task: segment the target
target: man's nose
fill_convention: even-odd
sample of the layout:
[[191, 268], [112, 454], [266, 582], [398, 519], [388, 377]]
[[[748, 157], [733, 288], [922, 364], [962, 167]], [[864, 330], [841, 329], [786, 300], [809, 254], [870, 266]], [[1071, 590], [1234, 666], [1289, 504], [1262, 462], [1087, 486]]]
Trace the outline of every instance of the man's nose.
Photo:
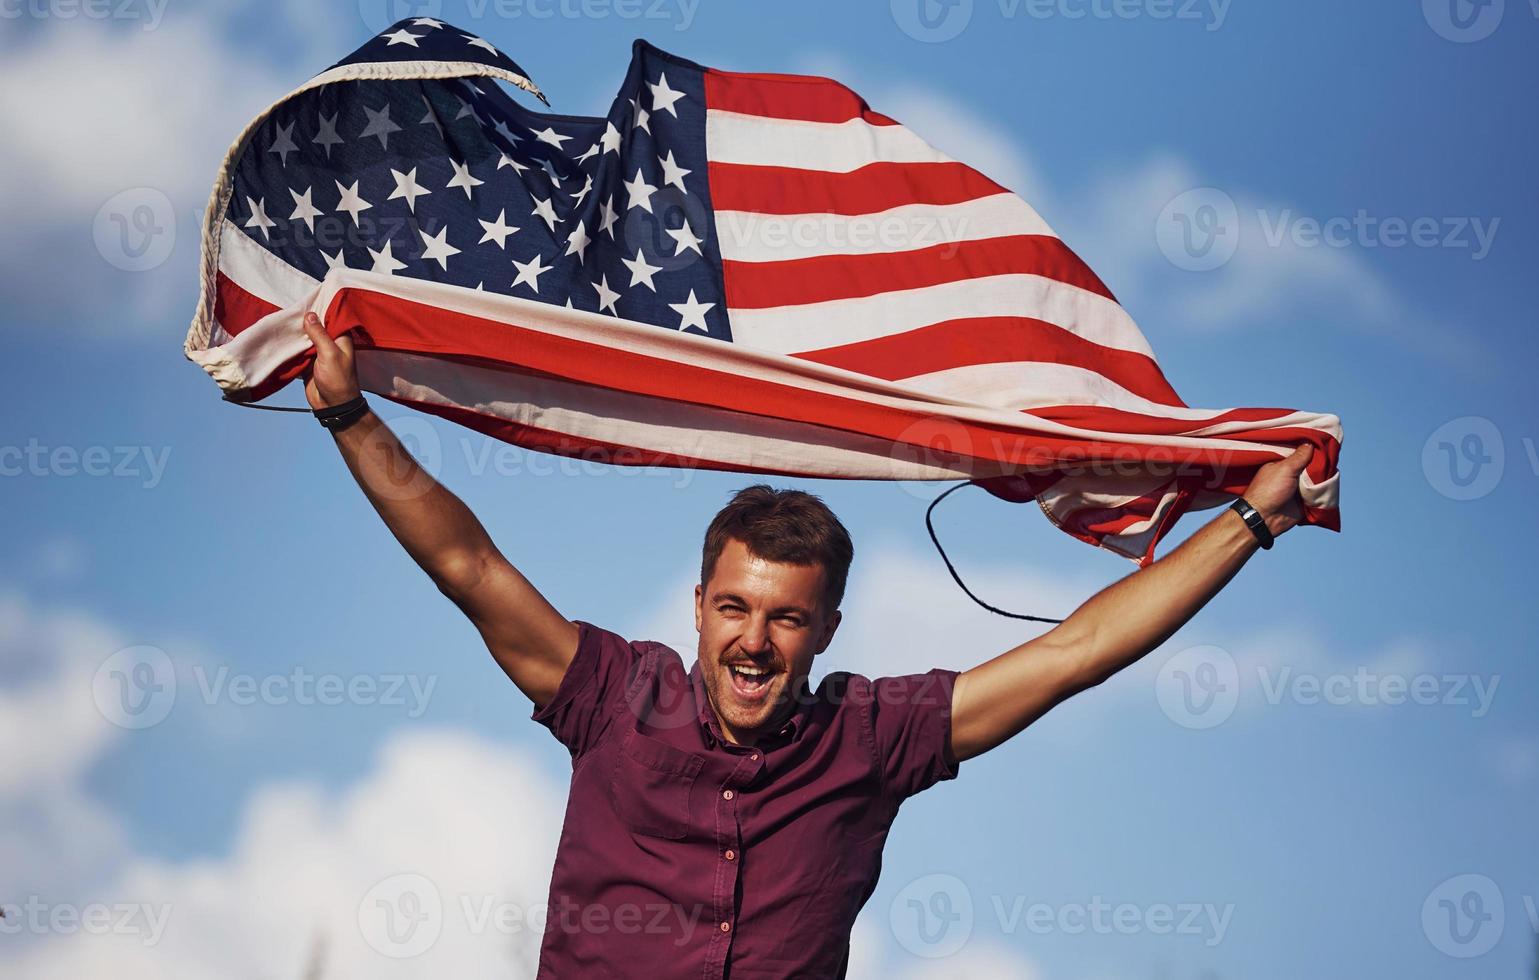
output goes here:
[[740, 640], [740, 645], [745, 653], [752, 656], [756, 656], [770, 653], [771, 645], [767, 618], [750, 617], [744, 627]]

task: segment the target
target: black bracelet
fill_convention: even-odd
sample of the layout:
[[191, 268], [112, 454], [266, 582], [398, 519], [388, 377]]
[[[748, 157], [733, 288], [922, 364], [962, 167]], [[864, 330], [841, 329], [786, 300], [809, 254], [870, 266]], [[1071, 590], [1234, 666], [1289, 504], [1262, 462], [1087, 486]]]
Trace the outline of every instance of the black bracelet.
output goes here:
[[361, 394], [348, 401], [335, 406], [329, 406], [313, 410], [314, 415], [322, 426], [334, 433], [340, 432], [356, 422], [369, 412], [369, 405]]
[[1249, 529], [1257, 539], [1262, 549], [1266, 550], [1271, 548], [1275, 539], [1263, 516], [1244, 497], [1238, 497], [1230, 508], [1240, 515]]

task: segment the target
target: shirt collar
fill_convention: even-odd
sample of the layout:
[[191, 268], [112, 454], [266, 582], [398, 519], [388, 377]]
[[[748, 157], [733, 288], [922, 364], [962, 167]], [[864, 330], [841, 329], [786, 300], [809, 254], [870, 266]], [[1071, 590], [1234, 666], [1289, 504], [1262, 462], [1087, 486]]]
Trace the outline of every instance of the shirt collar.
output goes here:
[[[689, 677], [697, 704], [699, 722], [708, 740], [724, 746], [731, 746], [721, 731], [718, 719], [711, 708], [709, 696], [704, 684], [702, 669], [698, 657], [690, 671]], [[787, 741], [794, 741], [800, 736], [810, 705], [804, 698], [796, 707], [788, 721], [783, 725], [779, 734]]]

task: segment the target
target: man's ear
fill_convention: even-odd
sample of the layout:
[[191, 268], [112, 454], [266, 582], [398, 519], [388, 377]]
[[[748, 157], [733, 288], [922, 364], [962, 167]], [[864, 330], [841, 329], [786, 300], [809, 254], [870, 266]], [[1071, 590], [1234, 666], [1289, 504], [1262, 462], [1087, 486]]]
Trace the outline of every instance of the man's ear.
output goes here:
[[701, 630], [703, 621], [703, 587], [697, 584], [694, 589], [694, 609], [695, 627], [698, 634]]
[[842, 612], [836, 609], [829, 618], [815, 655], [820, 654], [825, 650], [831, 641], [842, 619]]

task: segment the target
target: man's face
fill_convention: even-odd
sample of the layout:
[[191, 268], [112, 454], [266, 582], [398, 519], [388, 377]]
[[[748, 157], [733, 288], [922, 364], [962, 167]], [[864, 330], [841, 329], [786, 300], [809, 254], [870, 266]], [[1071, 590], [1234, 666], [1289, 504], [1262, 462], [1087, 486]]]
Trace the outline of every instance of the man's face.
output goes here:
[[700, 635], [698, 654], [703, 681], [724, 734], [735, 743], [749, 744], [774, 731], [795, 711], [795, 698], [809, 675], [814, 657], [828, 646], [841, 617], [839, 611], [826, 612], [823, 607], [824, 572], [820, 565], [797, 565], [773, 562], [752, 554], [742, 542], [729, 538], [716, 563], [710, 581], [695, 589], [696, 628]]

